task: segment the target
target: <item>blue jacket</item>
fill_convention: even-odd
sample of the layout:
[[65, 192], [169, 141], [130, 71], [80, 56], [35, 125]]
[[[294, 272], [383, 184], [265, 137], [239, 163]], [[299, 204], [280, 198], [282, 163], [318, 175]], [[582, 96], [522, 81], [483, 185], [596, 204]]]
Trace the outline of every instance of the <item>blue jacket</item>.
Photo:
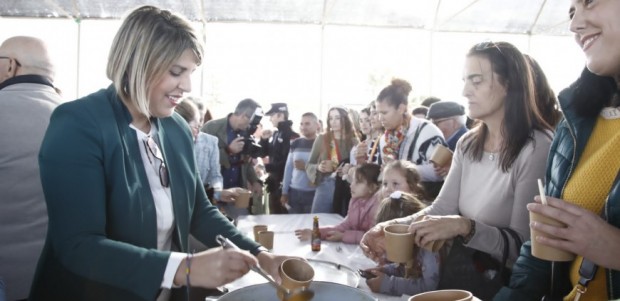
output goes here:
[[[564, 113], [564, 118], [557, 127], [555, 136], [551, 146], [546, 175], [546, 195], [560, 198], [566, 185], [584, 150], [596, 122], [596, 118], [585, 118], [577, 115], [572, 103], [573, 93], [572, 87], [561, 92], [559, 96], [560, 104]], [[531, 242], [526, 242], [522, 247], [520, 256], [513, 267], [513, 272], [509, 286], [504, 288], [495, 296], [494, 300], [517, 300], [521, 301], [532, 300], [540, 300], [543, 295], [547, 294], [552, 284], [561, 291], [566, 289], [566, 295], [572, 287], [568, 277], [568, 266], [573, 262], [563, 263], [555, 263], [553, 269], [557, 271], [552, 279], [551, 273], [552, 267], [551, 262], [538, 259], [531, 255]], [[613, 183], [605, 209], [608, 221], [611, 225], [620, 228], [620, 180]], [[607, 269], [608, 299], [620, 298], [620, 271]], [[616, 252], [619, 250], [609, 250], [609, 252]]]
[[[63, 104], [54, 111], [39, 154], [40, 172], [49, 215], [49, 227], [46, 241], [38, 266], [31, 292], [30, 300], [154, 300], [158, 294], [170, 252], [157, 250], [157, 221], [154, 203], [135, 132], [129, 127], [131, 115], [118, 97], [114, 88], [110, 87], [75, 101]], [[180, 116], [176, 114], [168, 118], [156, 119], [161, 150], [168, 167], [175, 222], [172, 242], [183, 252], [188, 252], [188, 234], [192, 234], [207, 246], [215, 246], [215, 237], [218, 233], [228, 237], [245, 250], [255, 250], [260, 246], [242, 234], [208, 201], [194, 161], [192, 137], [188, 126]]]

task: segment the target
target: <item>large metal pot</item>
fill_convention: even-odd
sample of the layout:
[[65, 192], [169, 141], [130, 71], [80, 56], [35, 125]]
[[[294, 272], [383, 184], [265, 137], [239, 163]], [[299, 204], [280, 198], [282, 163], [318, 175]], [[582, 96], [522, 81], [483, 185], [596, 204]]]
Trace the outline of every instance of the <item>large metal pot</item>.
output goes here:
[[[311, 301], [355, 300], [358, 301], [378, 301], [378, 299], [366, 292], [362, 290], [348, 286], [331, 282], [313, 281], [309, 288], [314, 291], [315, 295]], [[274, 301], [278, 300], [276, 293], [276, 289], [271, 285], [267, 283], [263, 283], [263, 284], [251, 285], [228, 293], [216, 299], [207, 298], [207, 301], [213, 300], [222, 301]]]

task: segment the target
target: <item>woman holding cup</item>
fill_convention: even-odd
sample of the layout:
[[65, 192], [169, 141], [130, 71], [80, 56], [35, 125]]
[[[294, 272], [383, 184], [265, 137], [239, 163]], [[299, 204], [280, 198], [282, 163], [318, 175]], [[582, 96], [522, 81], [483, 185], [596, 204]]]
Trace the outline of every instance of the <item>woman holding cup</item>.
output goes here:
[[[584, 51], [586, 58], [586, 67], [577, 81], [559, 94], [560, 104], [565, 117], [557, 127], [547, 167], [546, 195], [547, 205], [542, 205], [540, 197], [536, 197], [536, 203], [527, 205], [530, 212], [558, 221], [568, 227], [552, 225], [533, 221], [530, 227], [541, 234], [531, 238], [532, 242], [576, 254], [576, 259], [566, 262], [552, 262], [534, 257], [529, 242], [525, 244], [515, 265], [509, 286], [500, 291], [494, 300], [541, 300], [542, 295], [547, 300], [575, 300], [578, 293], [581, 300], [608, 300], [620, 298], [620, 216], [620, 160], [616, 152], [620, 147], [619, 89], [620, 77], [620, 21], [617, 16], [620, 11], [620, 1], [596, 0], [592, 1], [571, 1], [569, 12], [571, 30], [579, 47]], [[593, 279], [584, 286], [578, 283], [580, 278], [586, 279], [593, 275]]]
[[354, 129], [352, 122], [346, 109], [339, 107], [333, 107], [328, 112], [328, 120], [326, 133], [318, 135], [314, 142], [306, 168], [306, 172], [311, 182], [317, 187], [313, 201], [311, 213], [331, 213], [334, 198], [335, 180], [336, 173], [349, 159], [351, 150], [359, 141]]
[[509, 250], [506, 264], [511, 265], [518, 256], [518, 240], [509, 235], [506, 245], [501, 228], [510, 228], [523, 240], [529, 238], [529, 222], [526, 206], [538, 192], [536, 180], [542, 177], [551, 139], [551, 127], [546, 124], [536, 109], [533, 82], [527, 63], [521, 52], [511, 44], [503, 42], [485, 42], [472, 47], [466, 57], [463, 95], [468, 98], [470, 117], [482, 121], [479, 125], [463, 136], [457, 145], [452, 164], [442, 189], [434, 203], [422, 211], [409, 217], [378, 224], [366, 234], [361, 243], [364, 252], [371, 258], [378, 259], [384, 252], [381, 244], [383, 228], [392, 223], [411, 223], [410, 231], [415, 234], [417, 245], [424, 246], [434, 241], [458, 239], [464, 247], [487, 254], [501, 263], [504, 249]]

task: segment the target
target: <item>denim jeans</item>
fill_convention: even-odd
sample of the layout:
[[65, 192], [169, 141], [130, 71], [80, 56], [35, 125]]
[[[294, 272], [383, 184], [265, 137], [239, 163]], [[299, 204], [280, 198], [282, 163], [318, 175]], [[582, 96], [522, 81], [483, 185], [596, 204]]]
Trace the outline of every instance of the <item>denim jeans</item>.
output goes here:
[[335, 186], [335, 178], [331, 177], [326, 177], [317, 187], [314, 198], [312, 206], [311, 213], [332, 213], [333, 199], [334, 192]]
[[288, 203], [291, 208], [287, 211], [290, 213], [294, 213], [298, 214], [305, 213], [310, 213], [312, 208], [314, 196], [315, 196], [315, 191], [313, 190], [310, 191], [298, 190], [291, 187], [290, 186], [288, 196]]

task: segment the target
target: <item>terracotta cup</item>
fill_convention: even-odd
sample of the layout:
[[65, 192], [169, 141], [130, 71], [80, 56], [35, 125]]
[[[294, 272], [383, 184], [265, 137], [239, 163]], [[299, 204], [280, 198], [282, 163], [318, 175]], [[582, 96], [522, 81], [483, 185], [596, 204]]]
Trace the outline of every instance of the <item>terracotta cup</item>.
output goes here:
[[269, 250], [273, 250], [274, 236], [274, 232], [272, 231], [259, 231], [258, 234], [258, 243], [263, 246]]
[[[308, 262], [301, 259], [295, 258], [290, 258], [283, 261], [279, 268], [279, 272], [282, 280], [281, 285], [291, 291], [301, 288], [308, 288], [313, 280], [315, 273], [312, 267]], [[277, 295], [282, 301], [284, 296], [282, 291], [278, 291]]]
[[235, 203], [234, 203], [236, 208], [248, 208], [250, 203], [251, 196], [251, 192], [245, 189], [238, 189], [237, 191], [239, 194], [239, 196], [235, 198]]
[[450, 164], [450, 163], [452, 159], [453, 152], [448, 148], [440, 144], [435, 147], [435, 148], [433, 153], [430, 159], [430, 161], [438, 166], [442, 167]]
[[[575, 254], [559, 249], [553, 247], [540, 244], [536, 241], [535, 236], [543, 236], [553, 238], [557, 238], [546, 233], [540, 232], [530, 227], [531, 235], [531, 251], [534, 256], [538, 258], [550, 261], [570, 261], [574, 260]], [[567, 226], [561, 222], [551, 218], [532, 212], [530, 212], [530, 221], [534, 221], [550, 225], [557, 226], [565, 228]]]
[[386, 251], [388, 260], [398, 263], [405, 263], [413, 259], [414, 247], [414, 235], [408, 231], [408, 225], [400, 224], [393, 224], [395, 225], [390, 225], [384, 228]]
[[423, 293], [418, 294], [413, 296], [408, 299], [410, 301], [472, 301], [473, 297], [472, 293], [467, 291], [461, 290], [439, 290], [435, 291], [431, 291]]
[[260, 225], [255, 225], [253, 228], [253, 233], [255, 242], [259, 242], [259, 232], [263, 231], [267, 231], [268, 230], [268, 226], [266, 225], [262, 225], [262, 224]]

